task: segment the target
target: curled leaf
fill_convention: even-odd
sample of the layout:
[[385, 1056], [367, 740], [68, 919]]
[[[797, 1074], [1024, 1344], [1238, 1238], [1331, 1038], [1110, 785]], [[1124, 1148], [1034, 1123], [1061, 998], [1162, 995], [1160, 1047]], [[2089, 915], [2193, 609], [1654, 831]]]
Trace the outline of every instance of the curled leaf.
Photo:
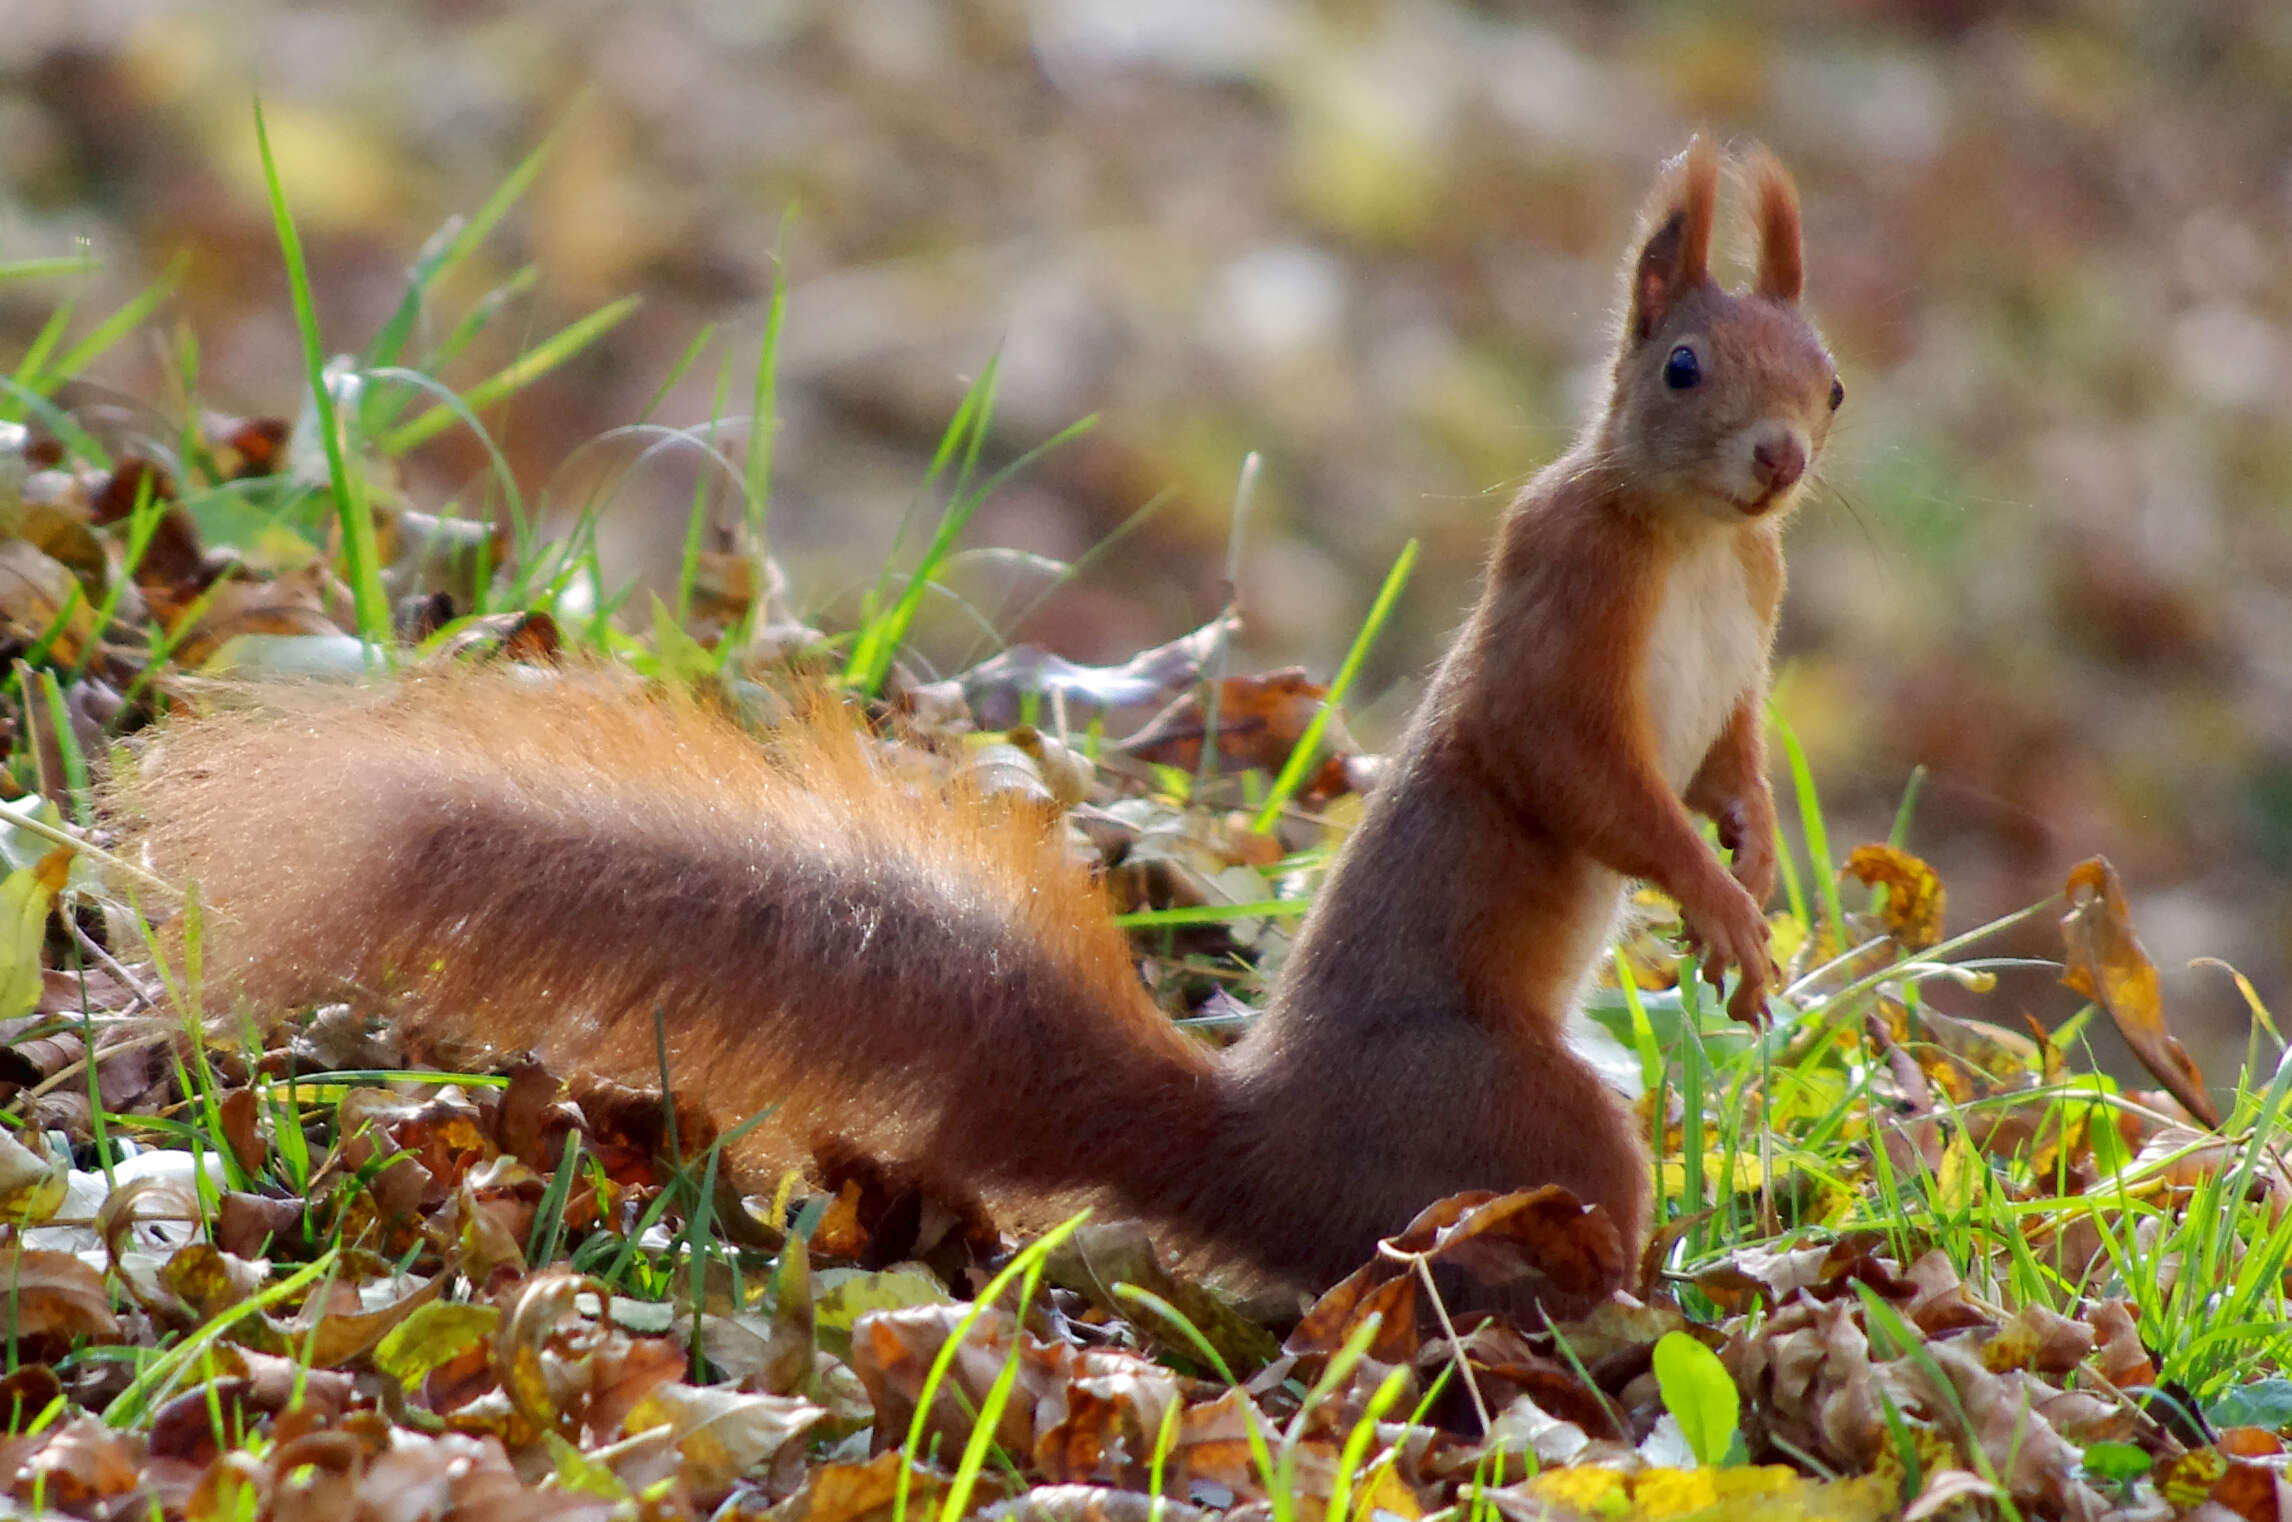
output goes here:
[[2067, 906], [2061, 922], [2067, 957], [2062, 982], [2106, 1011], [2140, 1061], [2191, 1114], [2208, 1126], [2218, 1128], [2221, 1116], [2205, 1091], [2202, 1073], [2180, 1044], [2166, 1029], [2158, 973], [2135, 933], [2116, 870], [2104, 857], [2095, 857], [2074, 868], [2063, 890]]
[[1842, 871], [1869, 886], [1887, 890], [1882, 913], [1886, 932], [1906, 950], [1917, 951], [1937, 945], [1943, 937], [1945, 890], [1933, 868], [1917, 856], [1886, 844], [1867, 844], [1853, 849]]

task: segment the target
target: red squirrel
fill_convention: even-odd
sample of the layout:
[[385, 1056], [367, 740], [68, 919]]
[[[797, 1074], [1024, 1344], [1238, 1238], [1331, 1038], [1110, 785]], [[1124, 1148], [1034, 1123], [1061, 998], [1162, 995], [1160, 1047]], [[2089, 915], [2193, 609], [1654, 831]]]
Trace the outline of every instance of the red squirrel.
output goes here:
[[[1778, 539], [1842, 397], [1831, 356], [1803, 313], [1798, 201], [1788, 177], [1762, 149], [1745, 161], [1758, 247], [1752, 288], [1730, 294], [1708, 274], [1720, 156], [1701, 138], [1664, 168], [1630, 258], [1608, 400], [1569, 451], [1526, 484], [1505, 515], [1480, 597], [1308, 916], [1269, 1007], [1234, 1048], [1216, 1052], [1174, 1028], [1149, 1001], [1099, 890], [1045, 821], [892, 780], [842, 721], [813, 719], [758, 741], [688, 698], [641, 698], [597, 673], [466, 672], [410, 679], [372, 693], [192, 719], [170, 729], [126, 794], [148, 861], [224, 911], [206, 918], [209, 974], [266, 1008], [337, 995], [344, 982], [408, 992], [427, 1020], [624, 1077], [653, 1073], [655, 1011], [666, 1021], [673, 1078], [728, 1116], [777, 1105], [781, 1124], [824, 1127], [986, 1189], [1043, 1198], [1090, 1197], [1271, 1280], [1316, 1289], [1349, 1272], [1427, 1204], [1458, 1191], [1559, 1183], [1608, 1214], [1630, 1249], [1648, 1230], [1649, 1161], [1626, 1107], [1564, 1043], [1561, 1027], [1606, 947], [1624, 879], [1645, 879], [1676, 898], [1709, 974], [1739, 969], [1731, 1010], [1755, 1018], [1771, 973], [1762, 905], [1775, 884], [1774, 819], [1760, 725], [1783, 568]], [[1690, 811], [1715, 819], [1731, 870], [1700, 836]]]

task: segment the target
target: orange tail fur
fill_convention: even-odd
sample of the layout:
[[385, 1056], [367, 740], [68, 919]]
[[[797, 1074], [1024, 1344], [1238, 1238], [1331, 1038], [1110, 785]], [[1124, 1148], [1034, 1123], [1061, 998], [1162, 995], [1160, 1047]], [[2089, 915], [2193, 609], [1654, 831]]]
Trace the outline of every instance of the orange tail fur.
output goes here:
[[775, 1105], [774, 1127], [800, 1138], [826, 1128], [978, 1182], [1052, 1193], [1102, 1186], [1143, 1214], [1165, 1214], [1175, 1175], [1212, 1148], [1218, 1106], [1207, 1050], [1171, 1026], [1144, 995], [1100, 892], [1048, 828], [981, 800], [904, 787], [877, 763], [867, 741], [833, 718], [785, 729], [769, 749], [689, 699], [646, 699], [596, 673], [544, 678], [499, 671], [428, 676], [349, 696], [313, 693], [285, 704], [176, 724], [120, 803], [147, 821], [140, 843], [157, 872], [200, 886], [212, 983], [269, 1011], [341, 995], [345, 983], [410, 994], [425, 1017], [455, 1031], [641, 1081], [656, 1072], [655, 1011], [668, 1030], [671, 1082], [729, 1120]]

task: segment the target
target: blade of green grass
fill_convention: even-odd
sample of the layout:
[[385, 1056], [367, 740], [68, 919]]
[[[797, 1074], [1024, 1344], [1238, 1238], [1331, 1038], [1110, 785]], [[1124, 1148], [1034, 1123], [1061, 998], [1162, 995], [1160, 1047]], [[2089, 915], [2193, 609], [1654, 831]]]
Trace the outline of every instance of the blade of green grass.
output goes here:
[[[467, 218], [450, 218], [420, 251], [409, 275], [408, 289], [397, 308], [371, 341], [362, 357], [368, 368], [397, 364], [411, 338], [430, 288], [480, 247], [530, 187], [564, 127], [561, 123], [515, 166], [478, 210]], [[369, 417], [370, 427], [383, 428], [395, 415]]]
[[[680, 555], [674, 618], [680, 629], [689, 618], [708, 526], [709, 476], [705, 470], [696, 470]], [[702, 447], [715, 454], [716, 434], [728, 395], [733, 357], [728, 350], [720, 364]], [[727, 640], [728, 649], [737, 642]]]
[[91, 248], [83, 247], [82, 253], [74, 255], [36, 257], [0, 262], [0, 282], [68, 275], [92, 273], [97, 267]]
[[1262, 470], [1262, 456], [1254, 450], [1245, 455], [1237, 480], [1229, 526], [1224, 584], [1225, 604], [1213, 626], [1214, 632], [1198, 685], [1204, 717], [1203, 736], [1193, 781], [1197, 792], [1220, 767], [1221, 708], [1226, 664], [1230, 649], [1241, 562], [1256, 484]]
[[777, 422], [776, 400], [778, 352], [787, 307], [787, 238], [793, 211], [783, 213], [773, 257], [774, 274], [759, 351], [751, 403], [744, 471], [744, 521], [747, 529], [749, 554], [765, 553], [771, 472]]
[[900, 552], [923, 494], [929, 492], [956, 454], [964, 449], [975, 422], [983, 429], [985, 416], [991, 416], [991, 402], [999, 371], [999, 356], [992, 358], [964, 393], [940, 438], [917, 495], [902, 516], [870, 590], [862, 597], [860, 615], [843, 679], [847, 686], [858, 686], [863, 672], [876, 668], [878, 646], [882, 637], [881, 611]]
[[[938, 568], [973, 515], [1002, 485], [1049, 452], [1088, 431], [1096, 422], [1095, 415], [1077, 421], [972, 487], [970, 482], [990, 408], [983, 404], [976, 409], [958, 485], [925, 552], [890, 611], [864, 629], [846, 673], [858, 691], [873, 696], [878, 690]], [[933, 476], [942, 469], [950, 451], [945, 440], [933, 464]], [[985, 399], [991, 399], [993, 364], [982, 378]]]
[[1905, 848], [1916, 807], [1928, 778], [1928, 768], [1922, 764], [1912, 768], [1888, 836], [1888, 844], [1899, 850]]
[[340, 418], [329, 381], [303, 249], [283, 192], [259, 100], [254, 107], [255, 129], [270, 207], [285, 264], [315, 408], [325, 450], [336, 509], [342, 528], [357, 623], [362, 637], [375, 649], [386, 650], [391, 632], [389, 607], [380, 577], [380, 556], [371, 505], [364, 494], [362, 478], [351, 470]]
[[[641, 301], [633, 296], [620, 299], [564, 327], [462, 394], [463, 410], [476, 411], [508, 397], [565, 362], [632, 314]], [[439, 404], [380, 437], [375, 446], [385, 455], [399, 455], [445, 430], [457, 420], [459, 410]]]
[[76, 298], [67, 298], [56, 305], [21, 357], [13, 376], [14, 383], [19, 388], [31, 391], [49, 356], [59, 345], [76, 308]]
[[1812, 775], [1796, 733], [1774, 704], [1770, 703], [1770, 718], [1786, 752], [1811, 873], [1838, 945], [1844, 945], [1846, 930], [1836, 866], [1831, 854], [1826, 824]]
[[37, 418], [41, 425], [59, 441], [76, 462], [98, 470], [109, 469], [112, 462], [109, 454], [95, 437], [80, 427], [70, 414], [11, 378], [0, 377], [0, 391], [24, 409], [24, 415]]
[[1222, 923], [1239, 919], [1245, 919], [1301, 916], [1309, 910], [1311, 901], [1304, 899], [1275, 899], [1235, 905], [1197, 905], [1138, 911], [1113, 917], [1119, 928], [1132, 929]]
[[540, 279], [537, 265], [526, 264], [474, 302], [443, 339], [424, 355], [419, 368], [431, 373], [444, 369], [472, 344], [511, 302], [537, 288]]
[[1270, 831], [1312, 765], [1330, 718], [1337, 710], [1408, 579], [1418, 554], [1419, 542], [1411, 538], [1397, 557], [1316, 713], [1294, 747], [1251, 827], [1261, 833]]
[[29, 382], [30, 388], [45, 394], [86, 367], [93, 360], [146, 321], [173, 290], [188, 262], [188, 254], [178, 254], [157, 278], [68, 349]]
[[[636, 425], [648, 424], [677, 384], [695, 363], [719, 330], [715, 323], [704, 324], [672, 364], [636, 419]], [[711, 413], [712, 426], [716, 414]]]

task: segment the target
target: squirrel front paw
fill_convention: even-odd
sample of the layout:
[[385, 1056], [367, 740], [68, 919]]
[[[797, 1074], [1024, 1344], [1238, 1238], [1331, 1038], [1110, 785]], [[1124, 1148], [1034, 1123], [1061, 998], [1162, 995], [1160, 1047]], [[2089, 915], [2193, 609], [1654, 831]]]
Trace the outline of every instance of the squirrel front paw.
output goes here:
[[1724, 892], [1714, 891], [1712, 901], [1697, 911], [1682, 910], [1686, 941], [1699, 958], [1704, 979], [1715, 988], [1721, 986], [1725, 970], [1732, 965], [1740, 974], [1738, 985], [1728, 1001], [1729, 1015], [1740, 1022], [1758, 1024], [1767, 1012], [1766, 992], [1774, 970], [1767, 950], [1771, 931], [1760, 903], [1734, 877], [1723, 878]]
[[1746, 801], [1738, 799], [1726, 805], [1716, 817], [1718, 843], [1731, 854], [1731, 875], [1762, 908], [1774, 895], [1778, 872], [1774, 818], [1771, 807], [1754, 810]]

